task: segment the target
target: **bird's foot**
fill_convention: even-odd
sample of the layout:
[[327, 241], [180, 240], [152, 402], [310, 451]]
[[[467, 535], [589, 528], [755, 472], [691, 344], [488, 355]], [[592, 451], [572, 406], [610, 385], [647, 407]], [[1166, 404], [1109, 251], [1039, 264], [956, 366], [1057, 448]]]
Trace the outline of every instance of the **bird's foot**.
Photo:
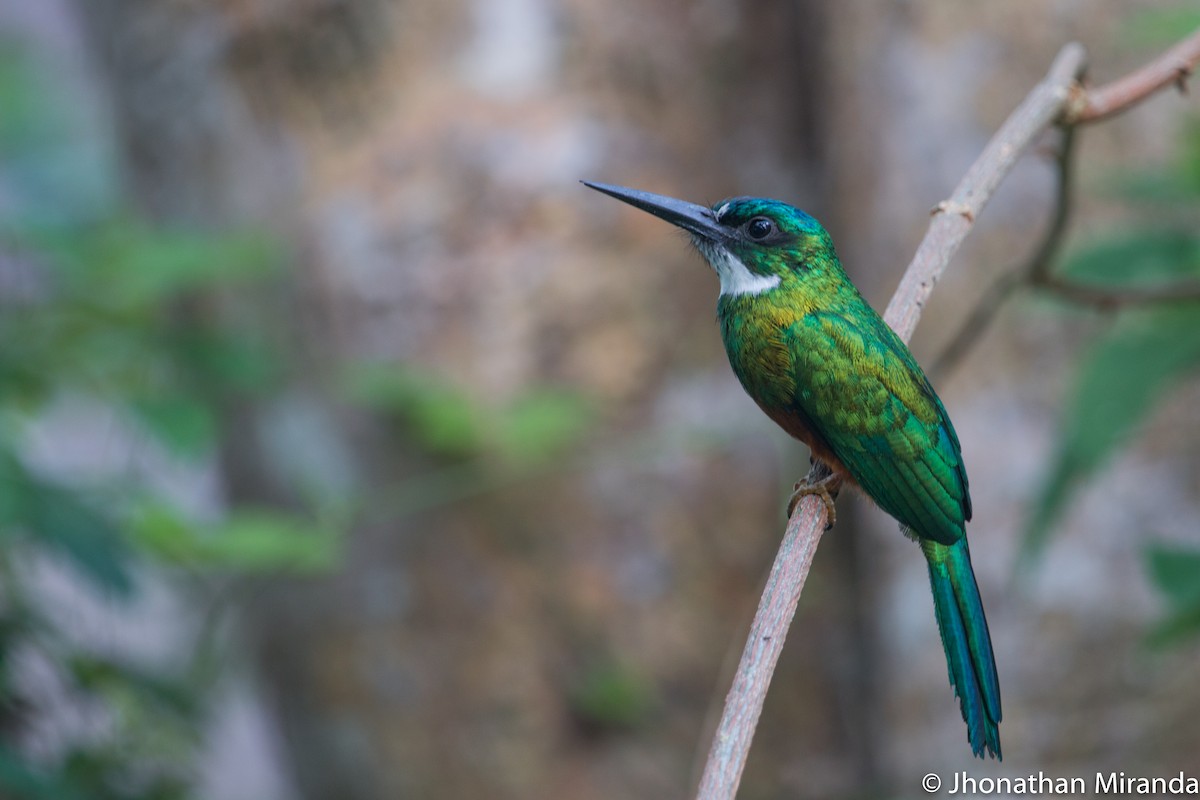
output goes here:
[[789, 500], [787, 511], [789, 519], [803, 497], [816, 494], [823, 502], [827, 513], [826, 531], [832, 528], [836, 521], [836, 510], [834, 501], [841, 484], [841, 476], [830, 472], [825, 465], [817, 462], [813, 467], [808, 476], [795, 484], [793, 492]]

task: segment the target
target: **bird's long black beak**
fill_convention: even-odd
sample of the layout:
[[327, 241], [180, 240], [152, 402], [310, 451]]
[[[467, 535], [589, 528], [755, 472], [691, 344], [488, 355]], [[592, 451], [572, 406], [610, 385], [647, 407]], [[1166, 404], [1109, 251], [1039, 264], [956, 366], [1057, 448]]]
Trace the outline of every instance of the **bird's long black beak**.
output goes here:
[[710, 209], [700, 205], [664, 196], [629, 188], [583, 180], [584, 185], [636, 207], [684, 229], [696, 235], [712, 240], [721, 238], [723, 230]]

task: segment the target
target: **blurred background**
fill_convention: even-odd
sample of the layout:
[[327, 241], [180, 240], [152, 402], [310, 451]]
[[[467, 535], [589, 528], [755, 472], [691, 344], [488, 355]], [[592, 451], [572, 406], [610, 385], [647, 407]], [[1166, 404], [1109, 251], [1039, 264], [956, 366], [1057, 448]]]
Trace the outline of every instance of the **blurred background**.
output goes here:
[[[1067, 40], [1085, 42], [1099, 83], [1133, 69], [1200, 25], [1193, 3], [1065, 0], [999, 3], [680, 0], [0, 0], [0, 797], [69, 799], [663, 798], [692, 792], [765, 574], [783, 530], [785, 500], [808, 458], [745, 397], [728, 367], [714, 322], [717, 279], [670, 226], [580, 187], [583, 177], [709, 202], [740, 193], [785, 198], [822, 218], [867, 299], [882, 309], [939, 202]], [[1050, 776], [1200, 773], [1200, 381], [1200, 308], [1180, 302], [1103, 310], [1020, 289], [967, 356], [931, 373], [961, 436], [976, 508], [969, 533], [1004, 689], [1003, 765], [972, 760], [939, 647], [923, 559], [882, 513], [847, 495], [819, 551], [757, 733], [740, 798], [918, 796], [925, 772]], [[1056, 270], [1111, 287], [1163, 285], [1200, 276], [1200, 106], [1172, 91], [1078, 135], [1073, 222]], [[1050, 138], [1005, 183], [928, 305], [913, 350], [931, 368], [992, 282], [1021, 267], [1052, 216], [1055, 175]]]

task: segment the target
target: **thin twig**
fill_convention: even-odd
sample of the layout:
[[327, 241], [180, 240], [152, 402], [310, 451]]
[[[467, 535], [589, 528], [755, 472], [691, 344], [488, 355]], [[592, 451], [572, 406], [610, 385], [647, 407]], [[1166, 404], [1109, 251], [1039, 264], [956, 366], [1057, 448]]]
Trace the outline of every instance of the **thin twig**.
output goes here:
[[998, 313], [1001, 306], [1024, 284], [1048, 275], [1050, 266], [1062, 246], [1072, 205], [1073, 148], [1075, 131], [1074, 127], [1065, 127], [1062, 132], [1055, 158], [1057, 176], [1053, 217], [1038, 245], [1021, 269], [1007, 272], [999, 278], [979, 300], [943, 351], [933, 362], [929, 375], [935, 382], [942, 376], [952, 371], [980, 340]]
[[1038, 247], [1028, 261], [1025, 273], [1031, 280], [1039, 280], [1049, 275], [1051, 266], [1061, 248], [1073, 206], [1073, 158], [1076, 129], [1071, 126], [1061, 128], [1061, 137], [1055, 159], [1057, 179], [1056, 185], [1053, 216], [1051, 222]]
[[[735, 796], [772, 675], [826, 521], [826, 509], [819, 497], [807, 496], [796, 506], [770, 573], [708, 757], [697, 796], [701, 800], [730, 800]], [[939, 205], [929, 229], [883, 316], [886, 322], [906, 341], [910, 338], [930, 292], [992, 194], [1024, 150], [1063, 113], [1073, 84], [1086, 63], [1084, 47], [1072, 42], [1061, 50], [1045, 79], [1023, 101], [995, 135], [948, 200]]]
[[1158, 287], [1119, 287], [1097, 286], [1027, 269], [1004, 272], [988, 289], [968, 314], [941, 354], [933, 362], [927, 373], [934, 383], [954, 371], [981, 339], [994, 320], [1002, 306], [1021, 289], [1037, 290], [1074, 304], [1089, 306], [1102, 311], [1113, 311], [1127, 306], [1200, 302], [1200, 283], [1192, 281]]
[[958, 185], [953, 194], [934, 209], [935, 216], [926, 235], [919, 246], [885, 312], [884, 318], [905, 341], [910, 338], [932, 289], [970, 230], [983, 207], [1020, 155], [1041, 132], [1049, 127], [1063, 112], [1076, 79], [1084, 68], [1086, 56], [1082, 44], [1070, 43], [1060, 51], [1046, 77], [1008, 118]]
[[1023, 276], [1014, 270], [1003, 274], [987, 289], [964, 319], [959, 328], [927, 370], [928, 376], [935, 386], [947, 375], [951, 374], [972, 350], [976, 347], [995, 319], [1001, 308], [1024, 284]]
[[1186, 81], [1200, 63], [1200, 28], [1189, 36], [1140, 69], [1122, 78], [1100, 87], [1086, 91], [1077, 102], [1072, 103], [1062, 121], [1069, 125], [1096, 122], [1122, 112], [1168, 86], [1175, 85], [1182, 91], [1186, 91]]
[[1113, 310], [1132, 305], [1139, 305], [1200, 302], [1200, 284], [1194, 281], [1159, 287], [1117, 287], [1097, 286], [1079, 282], [1052, 275], [1032, 280], [1029, 286], [1049, 293], [1059, 298], [1078, 304], [1091, 306], [1101, 310]]
[[[701, 799], [734, 797], [768, 689], [817, 547], [826, 524], [826, 511], [823, 501], [815, 494], [802, 498], [791, 518], [763, 590], [705, 767], [698, 794]], [[815, 483], [831, 473], [822, 462], [815, 462], [806, 479]]]
[[1058, 180], [1053, 219], [1037, 249], [1022, 269], [1002, 275], [982, 296], [929, 370], [931, 378], [936, 379], [952, 371], [980, 341], [1004, 304], [1022, 288], [1033, 288], [1066, 301], [1108, 311], [1131, 305], [1200, 301], [1200, 284], [1189, 282], [1158, 287], [1105, 287], [1086, 284], [1051, 274], [1050, 269], [1061, 247], [1071, 210], [1072, 162], [1073, 139], [1077, 125], [1101, 121], [1130, 108], [1152, 94], [1172, 84], [1184, 91], [1186, 79], [1200, 62], [1200, 29], [1191, 35], [1133, 73], [1101, 87], [1088, 90], [1077, 84], [1072, 90], [1073, 95], [1059, 121], [1063, 137], [1056, 160]]

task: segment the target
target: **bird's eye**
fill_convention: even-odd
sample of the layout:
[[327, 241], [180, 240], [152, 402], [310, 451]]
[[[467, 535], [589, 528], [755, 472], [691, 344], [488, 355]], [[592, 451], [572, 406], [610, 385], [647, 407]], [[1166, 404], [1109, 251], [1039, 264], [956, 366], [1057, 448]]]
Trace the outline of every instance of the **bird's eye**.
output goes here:
[[767, 217], [760, 216], [751, 219], [745, 226], [746, 233], [752, 239], [760, 241], [771, 235], [775, 230], [775, 224]]

